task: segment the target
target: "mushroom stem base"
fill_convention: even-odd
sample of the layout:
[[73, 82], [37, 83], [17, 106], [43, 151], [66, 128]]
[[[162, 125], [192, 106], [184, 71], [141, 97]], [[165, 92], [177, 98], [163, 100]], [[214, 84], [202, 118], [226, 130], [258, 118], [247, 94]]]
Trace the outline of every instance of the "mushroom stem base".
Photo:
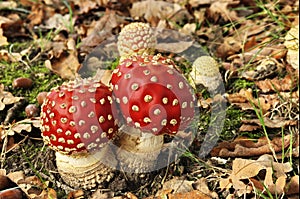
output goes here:
[[[108, 144], [99, 151], [88, 153], [84, 153], [73, 155], [69, 155], [63, 154], [59, 152], [56, 152], [56, 162], [58, 171], [62, 178], [66, 183], [72, 187], [77, 188], [89, 189], [93, 188], [97, 186], [102, 187], [104, 182], [109, 182], [112, 178], [114, 174], [113, 171], [117, 165], [117, 161], [115, 157]], [[104, 164], [105, 161], [108, 164]]]
[[145, 133], [136, 128], [123, 125], [120, 129], [118, 135], [116, 140], [115, 138], [115, 143], [118, 147], [116, 154], [118, 161], [119, 159], [119, 164], [122, 170], [129, 173], [143, 173], [150, 172], [156, 170], [157, 157], [158, 157], [160, 153], [163, 146], [163, 135], [154, 136], [150, 133]]

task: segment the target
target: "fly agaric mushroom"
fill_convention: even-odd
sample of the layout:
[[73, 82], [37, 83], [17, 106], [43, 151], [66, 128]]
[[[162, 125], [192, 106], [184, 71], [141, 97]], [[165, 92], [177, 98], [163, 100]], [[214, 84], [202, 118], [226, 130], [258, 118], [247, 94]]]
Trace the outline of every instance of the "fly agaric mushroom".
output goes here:
[[146, 51], [149, 53], [154, 50], [155, 47], [157, 42], [156, 39], [156, 35], [155, 37], [154, 32], [149, 25], [150, 24], [139, 22], [135, 22], [127, 25], [122, 29], [118, 37], [118, 43], [117, 41], [118, 50], [121, 56], [127, 55], [133, 53], [142, 53]]
[[195, 112], [195, 97], [190, 86], [184, 76], [175, 69], [175, 64], [169, 59], [167, 59], [160, 55], [151, 55], [143, 54], [141, 55], [132, 55], [121, 60], [119, 65], [113, 72], [111, 82], [113, 89], [113, 96], [120, 108], [120, 111], [125, 123], [120, 129], [120, 136], [115, 140], [120, 149], [117, 154], [121, 164], [129, 170], [136, 172], [144, 172], [155, 168], [155, 161], [163, 145], [163, 135], [167, 134], [172, 136], [176, 135], [178, 131], [185, 129], [193, 119]]
[[111, 168], [104, 164], [108, 160], [110, 165], [117, 163], [109, 147], [108, 143], [115, 135], [117, 131], [117, 124], [113, 116], [113, 103], [111, 95], [112, 93], [110, 89], [102, 83], [91, 79], [78, 79], [65, 83], [58, 87], [52, 89], [48, 94], [41, 108], [41, 129], [44, 142], [49, 145], [52, 149], [56, 150], [56, 161], [58, 170], [61, 176], [66, 183], [73, 187], [90, 188], [94, 187], [98, 184], [110, 180], [113, 174]]

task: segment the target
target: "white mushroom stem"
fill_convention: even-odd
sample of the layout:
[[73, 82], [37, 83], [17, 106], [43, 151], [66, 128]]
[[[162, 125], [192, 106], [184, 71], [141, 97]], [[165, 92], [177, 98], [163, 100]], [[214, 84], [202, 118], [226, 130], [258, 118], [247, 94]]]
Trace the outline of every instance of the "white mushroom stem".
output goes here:
[[140, 129], [124, 125], [119, 129], [119, 133], [115, 142], [118, 148], [117, 147], [116, 155], [120, 166], [123, 171], [131, 173], [141, 173], [150, 172], [156, 169], [156, 164], [158, 160], [159, 155], [163, 146], [164, 141], [163, 135], [159, 135], [155, 136], [150, 133], [143, 133]]
[[56, 162], [59, 173], [64, 181], [71, 186], [75, 188], [79, 188], [88, 189], [96, 187], [98, 184], [100, 188], [104, 182], [109, 182], [113, 176], [113, 172], [117, 165], [117, 161], [109, 145], [106, 145], [99, 151], [88, 153], [82, 153], [74, 155], [69, 155], [63, 154], [59, 152], [56, 152]]

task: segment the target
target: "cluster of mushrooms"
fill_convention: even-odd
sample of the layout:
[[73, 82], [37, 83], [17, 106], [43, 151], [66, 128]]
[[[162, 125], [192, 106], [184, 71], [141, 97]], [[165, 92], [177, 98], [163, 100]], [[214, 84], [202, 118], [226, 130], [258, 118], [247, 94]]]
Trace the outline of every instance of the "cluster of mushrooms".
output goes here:
[[[112, 73], [109, 87], [105, 85], [100, 81], [90, 78], [72, 80], [52, 89], [48, 94], [41, 108], [41, 129], [44, 142], [56, 151], [56, 160], [58, 171], [65, 182], [75, 188], [89, 189], [110, 181], [114, 173], [114, 169], [118, 166], [126, 171], [137, 172], [148, 172], [155, 168], [156, 163], [164, 143], [164, 135], [174, 136], [179, 132], [188, 127], [195, 116], [196, 99], [191, 86], [176, 66], [173, 61], [161, 55], [153, 53], [156, 43], [155, 34], [148, 24], [137, 22], [128, 25], [123, 28], [118, 38], [118, 49], [121, 57], [118, 65]], [[112, 146], [117, 149], [112, 151]]]

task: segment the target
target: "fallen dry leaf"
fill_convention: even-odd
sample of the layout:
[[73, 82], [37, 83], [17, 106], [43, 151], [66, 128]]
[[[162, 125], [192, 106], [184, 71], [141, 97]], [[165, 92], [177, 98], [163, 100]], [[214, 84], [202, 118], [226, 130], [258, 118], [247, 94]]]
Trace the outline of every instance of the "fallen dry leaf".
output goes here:
[[90, 199], [101, 199], [114, 198], [113, 195], [114, 197], [114, 193], [109, 191], [110, 192], [106, 192], [100, 189], [98, 189], [91, 195]]
[[243, 71], [240, 75], [241, 77], [252, 81], [256, 80], [260, 80], [270, 77], [280, 71], [281, 68], [283, 68], [282, 64], [279, 63], [276, 59], [267, 57], [268, 58], [263, 58], [260, 60], [252, 64], [254, 68], [256, 69]]
[[0, 111], [2, 111], [5, 107], [7, 105], [13, 104], [20, 101], [21, 97], [14, 97], [10, 92], [4, 91], [4, 85], [2, 84], [0, 84]]
[[[162, 195], [158, 196], [150, 196], [142, 199], [166, 199], [164, 198], [173, 199], [211, 199], [213, 198], [197, 190], [194, 190], [189, 192], [183, 193], [176, 193], [174, 194], [170, 193], [166, 193]], [[120, 199], [118, 198], [116, 197], [116, 199]], [[134, 197], [133, 199], [135, 199]]]
[[208, 17], [213, 19], [216, 22], [220, 20], [221, 17], [224, 21], [235, 21], [239, 19], [239, 18], [237, 15], [236, 11], [232, 10], [229, 9], [229, 6], [232, 5], [236, 5], [240, 3], [240, 1], [238, 0], [237, 1], [234, 0], [230, 1], [216, 1], [212, 2], [208, 10], [207, 9], [208, 15]]
[[276, 137], [269, 141], [266, 137], [259, 138], [256, 142], [248, 138], [242, 137], [237, 138], [233, 141], [231, 142], [227, 142], [227, 141], [219, 143], [216, 147], [213, 148], [211, 152], [211, 156], [228, 157], [245, 157], [258, 156], [264, 154], [268, 154], [272, 153], [272, 150], [276, 152], [281, 152], [283, 148], [284, 149], [285, 149], [290, 146], [291, 139], [292, 139], [290, 135], [287, 135], [283, 137], [285, 138], [280, 137]]
[[165, 182], [163, 185], [162, 189], [157, 192], [156, 195], [156, 196], [160, 196], [167, 192], [170, 193], [184, 193], [189, 192], [193, 190], [194, 190], [192, 185], [193, 183], [193, 181], [190, 181], [182, 179], [176, 178], [174, 178], [170, 180]]
[[107, 39], [113, 36], [112, 31], [115, 28], [122, 23], [123, 23], [123, 19], [122, 19], [117, 15], [115, 11], [111, 10], [112, 11], [109, 10], [105, 12], [105, 13], [97, 22], [96, 20], [89, 31], [88, 29], [88, 33], [87, 37], [83, 38], [82, 41], [80, 48], [81, 51], [89, 53], [90, 52], [97, 46]]
[[56, 13], [48, 19], [46, 20], [45, 24], [46, 24], [44, 28], [50, 29], [63, 30], [70, 31], [74, 26], [75, 20], [76, 19], [69, 14], [67, 14], [63, 15], [58, 13]]
[[[285, 120], [285, 118], [279, 117], [275, 119], [270, 119], [267, 117], [263, 117], [264, 125], [269, 128], [281, 128], [287, 126], [294, 126], [298, 124], [298, 121], [296, 120]], [[247, 120], [242, 120], [243, 124], [250, 125], [255, 125], [261, 127], [262, 127], [261, 121], [258, 119], [249, 119]], [[240, 131], [242, 131], [241, 128]], [[243, 131], [245, 131], [244, 129]]]
[[[78, 55], [77, 51], [75, 47], [75, 42], [71, 37], [70, 39], [62, 44], [62, 45], [65, 49], [61, 52], [61, 48], [54, 47], [53, 50], [56, 50], [50, 54], [55, 54], [50, 59], [45, 61], [45, 66], [52, 71], [59, 75], [61, 78], [66, 79], [73, 79], [77, 76], [77, 72], [80, 67], [80, 64], [78, 59]], [[71, 45], [68, 44], [72, 43], [71, 44]]]
[[57, 198], [55, 190], [52, 189], [47, 187], [48, 182], [44, 182], [42, 183], [39, 178], [35, 176], [31, 176], [27, 177], [25, 176], [23, 171], [15, 171], [17, 172], [10, 173], [7, 175], [11, 181], [12, 181], [17, 184], [20, 189], [31, 199], [42, 199], [40, 198], [47, 199], [55, 199]]
[[[251, 178], [256, 177], [264, 184], [258, 187], [265, 187], [272, 194], [280, 194], [284, 193], [284, 188], [286, 185], [286, 177], [287, 179], [286, 173], [292, 171], [292, 166], [288, 163], [282, 163], [274, 162], [273, 157], [267, 154], [265, 154], [261, 156], [256, 160], [252, 160], [237, 158], [233, 161], [232, 172], [228, 178], [220, 180], [220, 188], [224, 190], [233, 187], [239, 197], [245, 194], [250, 193], [253, 189], [253, 184], [245, 183], [244, 184], [243, 180], [247, 179], [251, 181]], [[267, 171], [266, 172], [265, 176], [258, 176], [259, 172], [263, 170]], [[274, 183], [274, 175], [276, 179]], [[255, 181], [257, 185], [258, 181]]]
[[255, 65], [255, 63], [265, 59], [268, 58], [273, 58], [278, 59], [283, 58], [286, 54], [286, 49], [284, 45], [280, 44], [275, 44], [271, 46], [263, 46], [259, 45], [256, 47], [248, 51], [245, 50], [245, 52], [237, 54], [234, 54], [226, 58], [234, 63], [240, 63], [238, 67], [242, 67], [246, 64], [250, 63], [251, 60], [251, 65]]
[[225, 96], [228, 101], [229, 102], [234, 105], [236, 105], [242, 109], [243, 110], [254, 110], [254, 108], [261, 109], [262, 109], [262, 112], [265, 113], [272, 107], [272, 105], [268, 100], [268, 98], [265, 98], [261, 96], [258, 99], [253, 97], [253, 93], [252, 89], [248, 88], [250, 89], [242, 89], [238, 92], [240, 93], [226, 94]]
[[273, 79], [268, 79], [259, 81], [255, 81], [255, 83], [261, 91], [265, 93], [270, 92], [277, 92], [290, 91], [294, 89], [297, 84], [297, 82], [295, 78], [291, 77], [291, 75], [287, 75], [282, 79], [278, 79], [278, 77], [277, 77]]
[[299, 175], [296, 175], [292, 177], [290, 181], [285, 188], [287, 196], [288, 195], [299, 194]]
[[10, 44], [7, 42], [7, 38], [4, 36], [3, 35], [3, 31], [0, 27], [0, 46], [4, 46]]
[[291, 64], [294, 69], [299, 69], [299, 25], [295, 25], [297, 26], [293, 27], [290, 29], [285, 37], [285, 41], [284, 44], [287, 48], [288, 49], [287, 56], [287, 60], [289, 64]]
[[238, 39], [235, 37], [226, 37], [221, 45], [219, 45], [216, 51], [216, 54], [217, 56], [225, 59], [226, 58], [229, 56], [233, 55], [240, 51], [242, 46], [242, 42]]
[[171, 17], [180, 10], [182, 9], [180, 5], [179, 4], [162, 1], [148, 0], [144, 1], [138, 2], [134, 2], [130, 11], [131, 16], [134, 17], [144, 17], [149, 23], [153, 25], [158, 23], [159, 20], [169, 19]]
[[193, 183], [193, 187], [197, 190], [208, 196], [212, 198], [217, 199], [219, 198], [217, 193], [215, 191], [211, 191], [208, 186], [207, 181], [207, 179], [203, 177], [197, 180], [197, 181]]

